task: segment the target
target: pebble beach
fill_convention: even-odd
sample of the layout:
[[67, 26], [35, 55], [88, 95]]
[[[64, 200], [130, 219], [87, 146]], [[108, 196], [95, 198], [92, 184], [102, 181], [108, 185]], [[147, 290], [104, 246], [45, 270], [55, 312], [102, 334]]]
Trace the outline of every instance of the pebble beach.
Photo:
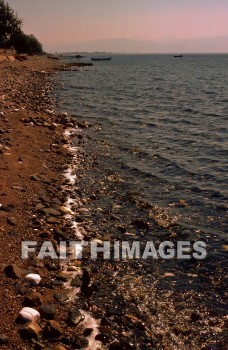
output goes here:
[[[222, 266], [217, 264], [212, 275], [208, 271], [214, 260], [208, 260], [206, 264], [192, 260], [181, 263], [178, 268], [150, 260], [142, 264], [142, 260], [120, 261], [102, 259], [92, 260], [86, 248], [82, 260], [75, 259], [71, 254], [65, 259], [38, 259], [36, 254], [30, 254], [28, 259], [21, 259], [22, 241], [36, 241], [39, 249], [44, 241], [52, 242], [58, 255], [60, 251], [59, 243], [77, 240], [94, 241], [99, 245], [103, 242], [126, 239], [130, 241], [140, 235], [142, 243], [151, 240], [149, 232], [153, 232], [153, 241], [177, 239], [181, 229], [178, 224], [145, 203], [134, 201], [138, 211], [124, 209], [126, 200], [118, 192], [121, 188], [122, 180], [113, 174], [104, 174], [99, 166], [99, 154], [108, 152], [105, 144], [95, 144], [91, 135], [99, 130], [99, 126], [77, 118], [56, 110], [52, 92], [57, 78], [57, 72], [72, 68], [53, 59], [33, 56], [22, 62], [0, 62], [0, 256], [1, 270], [0, 293], [1, 302], [0, 349], [46, 349], [61, 350], [68, 349], [153, 350], [206, 350], [225, 349], [225, 305], [221, 293], [225, 287], [224, 281], [220, 279]], [[188, 239], [192, 232], [185, 231]]]

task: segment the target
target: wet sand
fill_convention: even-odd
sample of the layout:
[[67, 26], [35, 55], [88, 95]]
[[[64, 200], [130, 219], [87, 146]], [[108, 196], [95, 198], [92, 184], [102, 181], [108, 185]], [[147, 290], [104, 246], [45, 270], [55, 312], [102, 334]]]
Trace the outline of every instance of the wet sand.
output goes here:
[[[38, 260], [36, 254], [28, 260], [21, 259], [21, 240], [50, 241], [55, 245], [61, 240], [68, 241], [83, 235], [84, 240], [134, 239], [139, 237], [143, 241], [154, 239], [177, 237], [179, 228], [172, 225], [161, 228], [154, 218], [147, 215], [152, 210], [131, 194], [124, 197], [121, 190], [123, 180], [111, 171], [105, 172], [101, 165], [100, 155], [108, 153], [106, 145], [95, 145], [92, 134], [99, 129], [96, 125], [91, 127], [85, 122], [79, 122], [69, 116], [56, 113], [50, 95], [55, 80], [53, 75], [56, 70], [69, 68], [53, 60], [31, 57], [28, 61], [0, 64], [0, 212], [0, 252], [1, 274], [0, 296], [1, 300], [0, 343], [1, 349], [70, 349], [87, 348], [90, 341], [90, 349], [104, 348], [112, 349], [225, 349], [223, 333], [224, 323], [223, 305], [218, 291], [223, 288], [223, 282], [208, 274], [203, 265], [191, 261], [181, 265], [178, 270], [176, 265], [167, 267], [153, 261], [106, 261], [101, 258], [94, 261], [86, 254], [81, 262], [70, 258], [67, 262], [49, 259]], [[41, 312], [41, 318], [37, 323], [41, 328], [29, 335], [24, 331], [25, 340], [18, 334], [22, 326], [15, 321], [22, 306], [29, 306]], [[38, 273], [42, 279], [38, 286], [32, 286], [23, 278], [29, 273]], [[215, 295], [218, 312], [211, 308]], [[131, 200], [134, 204], [130, 211], [127, 203]], [[72, 129], [77, 132], [72, 135], [66, 131]], [[190, 288], [196, 281], [199, 288]], [[42, 306], [51, 306], [51, 312]], [[206, 290], [210, 286], [211, 295]], [[46, 319], [55, 319], [54, 323]], [[138, 212], [133, 211], [136, 205]]]

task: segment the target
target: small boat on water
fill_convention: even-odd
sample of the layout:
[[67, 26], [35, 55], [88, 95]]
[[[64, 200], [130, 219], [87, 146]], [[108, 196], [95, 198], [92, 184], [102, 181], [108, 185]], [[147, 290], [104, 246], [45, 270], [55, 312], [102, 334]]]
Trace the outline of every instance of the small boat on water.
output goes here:
[[181, 54], [177, 55], [174, 55], [175, 58], [180, 58], [184, 56]]
[[47, 54], [47, 58], [58, 60], [60, 58], [58, 57], [60, 56], [56, 55], [49, 54], [48, 56]]
[[113, 58], [111, 57], [98, 57], [96, 58], [94, 57], [90, 59], [93, 61], [109, 61]]

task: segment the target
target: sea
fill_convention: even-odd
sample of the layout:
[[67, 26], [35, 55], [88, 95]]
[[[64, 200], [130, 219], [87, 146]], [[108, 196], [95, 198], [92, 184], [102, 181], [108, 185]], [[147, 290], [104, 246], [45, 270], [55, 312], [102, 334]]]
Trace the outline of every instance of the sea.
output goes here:
[[[157, 328], [168, 330], [173, 320], [181, 322], [188, 317], [184, 312], [194, 306], [198, 310], [204, 306], [205, 324], [197, 331], [197, 336], [188, 347], [179, 339], [176, 346], [171, 337], [172, 349], [199, 349], [200, 337], [207, 333], [213, 318], [206, 320], [208, 313], [207, 308], [213, 311], [211, 317], [224, 315], [226, 307], [224, 303], [225, 283], [225, 264], [228, 247], [227, 238], [227, 218], [228, 122], [228, 55], [215, 55], [187, 54], [182, 57], [175, 57], [171, 54], [161, 55], [129, 55], [113, 54], [110, 61], [93, 62], [92, 66], [77, 67], [72, 64], [78, 61], [69, 56], [64, 57], [63, 61], [70, 64], [71, 68], [57, 73], [54, 93], [57, 109], [74, 117], [85, 126], [85, 120], [90, 127], [81, 129], [80, 138], [75, 141], [84, 158], [78, 170], [78, 181], [75, 193], [94, 199], [88, 206], [91, 211], [90, 224], [90, 232], [106, 237], [106, 233], [112, 231], [114, 239], [128, 236], [130, 240], [137, 238], [143, 241], [153, 239], [159, 242], [170, 238], [206, 241], [208, 249], [208, 256], [205, 262], [164, 262], [159, 265], [140, 262], [135, 265], [126, 265], [113, 282], [126, 292], [130, 288], [135, 298], [140, 291], [137, 302], [147, 320], [151, 320], [155, 308], [159, 308], [159, 316], [156, 320]], [[183, 315], [176, 316], [177, 305], [173, 307], [172, 300], [178, 300], [180, 311], [183, 306]], [[218, 323], [220, 336], [210, 336], [214, 345], [221, 336], [222, 323]], [[136, 288], [135, 281], [143, 277], [143, 284]], [[91, 55], [79, 60], [89, 64]], [[166, 302], [161, 301], [160, 295], [166, 295]]]
[[172, 55], [114, 55], [111, 61], [96, 62], [91, 67], [59, 73], [57, 93], [58, 108], [78, 117], [101, 125], [101, 131], [95, 136], [109, 143], [111, 151], [112, 166], [117, 171], [124, 171], [133, 190], [140, 192], [144, 199], [161, 207], [166, 208], [199, 229], [208, 231], [224, 239], [227, 232], [227, 206], [228, 134], [228, 55], [185, 55], [179, 58]]

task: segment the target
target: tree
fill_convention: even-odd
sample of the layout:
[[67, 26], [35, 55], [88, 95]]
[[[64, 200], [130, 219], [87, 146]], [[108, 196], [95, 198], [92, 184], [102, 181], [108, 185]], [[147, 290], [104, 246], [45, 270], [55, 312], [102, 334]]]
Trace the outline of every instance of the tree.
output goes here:
[[11, 38], [13, 34], [14, 36], [17, 32], [21, 30], [22, 20], [18, 18], [18, 17], [14, 10], [10, 8], [10, 7], [4, 0], [0, 0], [0, 44], [4, 44], [8, 42]]
[[27, 35], [28, 48], [28, 52], [31, 53], [39, 54], [43, 53], [43, 50], [42, 45], [35, 36], [31, 34], [32, 35]]
[[10, 8], [10, 6], [4, 0], [0, 0], [0, 46], [3, 45], [6, 49], [12, 46], [20, 53], [40, 54], [43, 53], [42, 45], [41, 44], [34, 35], [27, 35], [23, 32], [21, 28], [22, 24], [22, 20], [18, 17], [14, 10]]
[[20, 31], [13, 35], [12, 36], [10, 42], [9, 40], [9, 45], [14, 47], [17, 51], [19, 53], [39, 54], [42, 54], [43, 52], [42, 45], [37, 39], [34, 35], [27, 35], [25, 34], [21, 31]]

